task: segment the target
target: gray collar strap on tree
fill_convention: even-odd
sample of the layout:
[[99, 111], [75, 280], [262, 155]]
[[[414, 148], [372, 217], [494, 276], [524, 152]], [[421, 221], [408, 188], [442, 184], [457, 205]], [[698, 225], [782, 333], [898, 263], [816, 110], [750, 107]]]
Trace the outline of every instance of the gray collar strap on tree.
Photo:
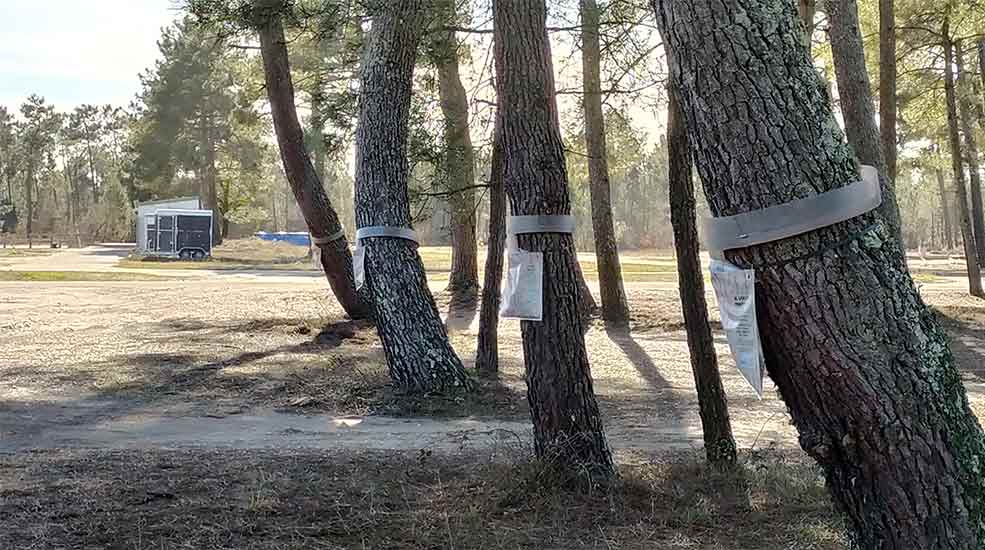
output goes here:
[[541, 321], [543, 317], [543, 279], [544, 267], [543, 252], [531, 252], [520, 249], [517, 243], [517, 235], [524, 234], [556, 233], [573, 234], [575, 227], [574, 217], [570, 215], [522, 215], [509, 217], [506, 242], [509, 262], [507, 275], [501, 295], [500, 316], [505, 319], [516, 319], [528, 321]]
[[416, 244], [419, 243], [416, 233], [411, 229], [403, 227], [387, 226], [371, 226], [358, 229], [356, 233], [357, 247], [363, 239], [385, 237], [398, 238], [411, 241]]
[[704, 219], [704, 239], [712, 257], [722, 259], [724, 250], [743, 248], [787, 238], [832, 225], [864, 214], [876, 208], [881, 202], [881, 192], [878, 171], [873, 166], [862, 165], [861, 170], [862, 180], [827, 192], [782, 204], [726, 217]]
[[575, 221], [573, 216], [569, 215], [521, 215], [519, 216], [510, 216], [508, 220], [508, 233], [512, 235], [536, 233], [573, 233], [575, 228]]
[[410, 241], [417, 245], [419, 242], [416, 233], [411, 229], [403, 227], [387, 226], [371, 226], [358, 229], [355, 236], [356, 246], [353, 256], [353, 269], [356, 288], [359, 289], [363, 286], [365, 279], [365, 250], [362, 243], [363, 239], [376, 238], [398, 238]]
[[338, 231], [326, 237], [316, 237], [312, 236], [312, 242], [315, 246], [320, 248], [330, 244], [341, 239], [345, 238], [345, 232], [343, 228]]

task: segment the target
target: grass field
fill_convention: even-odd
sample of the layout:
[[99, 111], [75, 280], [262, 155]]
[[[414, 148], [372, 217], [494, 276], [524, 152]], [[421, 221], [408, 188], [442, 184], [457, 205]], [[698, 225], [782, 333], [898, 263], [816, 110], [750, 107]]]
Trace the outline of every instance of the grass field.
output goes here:
[[[199, 270], [203, 269], [225, 271], [261, 269], [271, 270], [316, 271], [316, 267], [307, 257], [309, 249], [285, 243], [273, 243], [256, 239], [238, 239], [229, 241], [215, 248], [212, 259], [204, 261], [181, 261], [129, 258], [118, 261], [118, 266], [130, 269]], [[655, 255], [653, 251], [627, 253], [621, 265], [625, 282], [673, 282], [677, 280], [676, 263], [672, 257]], [[446, 246], [419, 247], [419, 253], [427, 271], [432, 278], [438, 280], [445, 278], [451, 267], [451, 248]], [[586, 278], [597, 279], [597, 267], [592, 254], [580, 253], [579, 260]], [[479, 267], [481, 272], [484, 266], [485, 248], [479, 248]]]
[[0, 248], [0, 258], [5, 257], [12, 257], [45, 256], [53, 254], [55, 250], [48, 248], [37, 248], [33, 249], [21, 248]]
[[143, 281], [166, 280], [170, 278], [152, 274], [121, 272], [60, 271], [26, 271], [0, 270], [0, 281], [39, 282], [61, 282], [84, 281], [100, 282], [121, 281]]

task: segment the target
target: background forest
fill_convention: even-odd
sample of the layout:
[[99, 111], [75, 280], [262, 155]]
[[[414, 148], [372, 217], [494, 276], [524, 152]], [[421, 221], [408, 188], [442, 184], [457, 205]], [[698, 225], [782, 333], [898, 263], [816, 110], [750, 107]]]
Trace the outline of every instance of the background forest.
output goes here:
[[[42, 89], [15, 108], [0, 106], [0, 216], [21, 235], [44, 235], [73, 245], [132, 239], [132, 209], [135, 202], [197, 194], [220, 214], [222, 235], [239, 236], [257, 231], [305, 230], [278, 159], [257, 45], [246, 38], [198, 24], [193, 16], [177, 12], [175, 23], [161, 30], [158, 61], [141, 74], [141, 87], [129, 105], [81, 105], [67, 111], [46, 101]], [[977, 152], [969, 150], [984, 138], [985, 114], [982, 104], [984, 49], [980, 12], [973, 8], [941, 25], [944, 6], [913, 1], [896, 3], [897, 57], [896, 184], [906, 245], [912, 249], [956, 250], [961, 243], [947, 138], [943, 40], [953, 41], [957, 56], [959, 107], [966, 147], [973, 219], [982, 220]], [[601, 72], [616, 239], [622, 249], [673, 247], [667, 193], [666, 102], [664, 55], [650, 10], [643, 1], [613, 0], [600, 5]], [[353, 134], [359, 90], [358, 73], [365, 21], [317, 2], [300, 3], [300, 12], [308, 15], [287, 30], [299, 110], [317, 170], [348, 231], [353, 227], [352, 192]], [[419, 53], [411, 118], [412, 198], [418, 229], [428, 244], [449, 244], [449, 191], [456, 188], [447, 174], [440, 89], [448, 75], [426, 42]], [[490, 6], [486, 0], [459, 2], [459, 46], [454, 53], [468, 101], [467, 123], [475, 151], [473, 207], [478, 211], [479, 241], [484, 241], [488, 205], [482, 188], [488, 179], [495, 94], [492, 85]], [[581, 102], [580, 38], [577, 6], [556, 2], [550, 15], [562, 129], [564, 133], [574, 213], [581, 221], [590, 219], [589, 177]], [[880, 32], [877, 0], [859, 2], [859, 16], [873, 88], [879, 88]], [[829, 81], [836, 104], [838, 97], [824, 9], [814, 10], [813, 48], [816, 68]], [[575, 239], [580, 249], [591, 250], [591, 225], [581, 222]]]

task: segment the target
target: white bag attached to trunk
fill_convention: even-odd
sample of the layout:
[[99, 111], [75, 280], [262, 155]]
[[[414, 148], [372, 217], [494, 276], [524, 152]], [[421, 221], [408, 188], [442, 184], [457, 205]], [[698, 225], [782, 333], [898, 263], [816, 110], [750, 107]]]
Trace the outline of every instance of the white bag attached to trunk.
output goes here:
[[742, 269], [725, 261], [712, 259], [710, 265], [712, 283], [719, 307], [722, 326], [725, 332], [730, 350], [738, 369], [761, 399], [763, 391], [764, 360], [759, 336], [755, 300], [755, 271]]
[[507, 235], [507, 246], [508, 268], [501, 301], [500, 316], [505, 319], [514, 319], [532, 321], [543, 321], [543, 252], [530, 252], [520, 249], [515, 235]]
[[364, 269], [365, 261], [365, 249], [357, 240], [357, 244], [352, 253], [354, 277], [356, 289], [361, 289], [364, 284], [365, 278], [365, 273]]

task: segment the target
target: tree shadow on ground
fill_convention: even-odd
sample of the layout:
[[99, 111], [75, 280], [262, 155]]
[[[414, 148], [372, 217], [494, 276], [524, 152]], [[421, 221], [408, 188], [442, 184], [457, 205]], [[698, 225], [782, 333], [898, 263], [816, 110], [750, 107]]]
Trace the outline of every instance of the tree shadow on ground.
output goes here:
[[642, 347], [633, 339], [631, 331], [627, 328], [621, 326], [605, 325], [605, 331], [609, 338], [620, 350], [652, 388], [657, 390], [671, 388], [670, 382], [662, 375], [652, 359]]
[[[674, 423], [679, 423], [683, 420], [685, 408], [689, 399], [681, 395], [661, 372], [647, 352], [634, 338], [629, 328], [623, 326], [605, 325], [605, 331], [611, 342], [617, 346], [625, 357], [634, 367], [639, 374], [659, 396], [659, 406], [655, 403], [651, 406], [660, 414], [667, 415]], [[651, 401], [655, 400], [652, 394], [643, 393], [640, 397]]]
[[971, 379], [977, 382], [985, 383], [985, 301], [974, 300], [963, 304], [940, 306], [932, 306], [931, 309], [944, 327], [950, 338], [950, 346], [958, 367], [966, 379]]
[[65, 388], [68, 393], [56, 401], [48, 399], [0, 399], [0, 432], [36, 433], [50, 426], [90, 423], [144, 411], [192, 416], [227, 416], [258, 407], [296, 413], [326, 413], [357, 416], [377, 414], [401, 416], [526, 418], [524, 394], [499, 379], [477, 381], [477, 392], [461, 395], [420, 395], [402, 391], [392, 385], [373, 325], [362, 321], [336, 321], [316, 329], [298, 319], [274, 318], [211, 323], [183, 320], [168, 320], [138, 328], [144, 350], [161, 342], [181, 341], [180, 351], [147, 351], [121, 354], [96, 362], [84, 362], [44, 372], [44, 382], [38, 380], [42, 365], [29, 364], [0, 370], [0, 385], [29, 388], [36, 386], [51, 395]]

